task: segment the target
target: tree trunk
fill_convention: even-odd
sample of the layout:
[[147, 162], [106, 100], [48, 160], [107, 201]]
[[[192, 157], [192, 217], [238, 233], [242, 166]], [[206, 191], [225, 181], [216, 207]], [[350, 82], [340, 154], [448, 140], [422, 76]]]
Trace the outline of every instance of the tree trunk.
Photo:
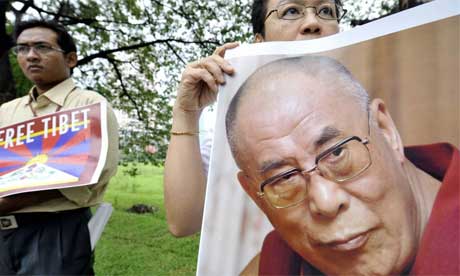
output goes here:
[[6, 12], [10, 1], [0, 0], [0, 64], [0, 104], [11, 100], [16, 97], [16, 91], [10, 62], [9, 61], [8, 53], [9, 49], [13, 46], [13, 42], [11, 36], [7, 34], [6, 27]]

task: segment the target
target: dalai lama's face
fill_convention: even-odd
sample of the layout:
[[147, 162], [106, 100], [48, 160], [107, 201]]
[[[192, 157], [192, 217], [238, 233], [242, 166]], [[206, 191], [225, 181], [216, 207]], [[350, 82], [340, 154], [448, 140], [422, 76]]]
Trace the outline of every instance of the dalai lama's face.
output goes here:
[[[267, 78], [241, 103], [237, 117], [238, 148], [241, 153], [239, 180], [244, 189], [265, 213], [273, 225], [290, 246], [306, 260], [326, 274], [369, 275], [380, 275], [399, 274], [410, 265], [414, 258], [419, 234], [417, 223], [414, 198], [402, 168], [404, 157], [399, 149], [403, 146], [392, 138], [397, 133], [382, 101], [373, 101], [369, 115], [377, 121], [368, 125], [368, 115], [355, 99], [338, 91], [351, 88], [332, 82], [333, 76], [328, 80], [316, 81], [299, 74], [278, 78]], [[305, 172], [315, 167], [315, 158], [352, 136], [358, 136], [319, 158], [318, 169]], [[339, 180], [342, 176], [351, 179]]]

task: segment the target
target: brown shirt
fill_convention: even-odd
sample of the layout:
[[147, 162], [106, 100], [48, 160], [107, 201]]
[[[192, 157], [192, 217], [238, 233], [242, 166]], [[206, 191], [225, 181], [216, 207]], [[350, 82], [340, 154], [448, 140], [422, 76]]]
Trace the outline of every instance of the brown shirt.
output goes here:
[[[87, 105], [107, 100], [96, 92], [79, 89], [70, 77], [46, 92], [36, 97], [35, 86], [30, 90], [28, 95], [6, 103], [0, 106], [0, 127], [2, 127], [34, 118], [34, 111], [37, 116], [41, 116], [56, 112], [57, 109], [64, 110]], [[108, 153], [105, 165], [97, 184], [93, 185], [72, 188], [60, 189], [61, 197], [32, 206], [21, 209], [15, 212], [49, 212], [69, 210], [96, 205], [101, 202], [107, 185], [110, 179], [116, 172], [118, 161], [118, 124], [112, 108], [108, 105], [107, 115], [108, 137]]]

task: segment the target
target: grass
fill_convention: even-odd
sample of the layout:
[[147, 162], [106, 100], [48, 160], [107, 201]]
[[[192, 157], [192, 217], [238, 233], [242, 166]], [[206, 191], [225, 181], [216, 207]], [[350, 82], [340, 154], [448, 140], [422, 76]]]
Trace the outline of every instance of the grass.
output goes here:
[[[112, 203], [114, 211], [96, 247], [95, 275], [195, 275], [199, 240], [199, 234], [186, 238], [177, 239], [168, 233], [163, 202], [163, 169], [146, 165], [137, 165], [140, 175], [133, 177], [122, 173], [130, 168], [120, 166], [117, 174], [110, 183], [104, 201]], [[159, 210], [153, 213], [141, 214], [130, 213], [125, 210], [138, 203], [154, 206]]]

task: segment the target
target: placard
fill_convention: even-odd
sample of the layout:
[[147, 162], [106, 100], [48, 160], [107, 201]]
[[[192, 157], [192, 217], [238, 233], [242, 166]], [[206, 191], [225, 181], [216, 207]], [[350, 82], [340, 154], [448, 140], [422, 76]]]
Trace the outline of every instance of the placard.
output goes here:
[[39, 117], [12, 125], [0, 128], [0, 197], [27, 192], [88, 185], [97, 183], [106, 159], [107, 151], [107, 106], [106, 101], [86, 106], [62, 111]]

